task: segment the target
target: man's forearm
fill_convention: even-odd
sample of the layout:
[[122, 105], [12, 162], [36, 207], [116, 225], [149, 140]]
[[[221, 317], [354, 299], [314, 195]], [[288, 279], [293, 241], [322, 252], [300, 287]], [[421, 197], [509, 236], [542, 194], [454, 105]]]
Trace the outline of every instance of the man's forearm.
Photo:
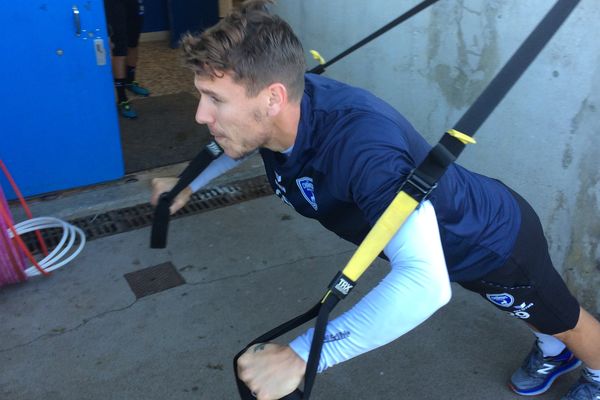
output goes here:
[[[449, 301], [451, 294], [450, 284], [445, 263], [433, 206], [429, 202], [414, 213], [385, 249], [386, 254], [390, 260], [392, 270], [383, 280], [351, 309], [329, 323], [327, 329], [319, 367], [319, 371], [384, 345], [416, 327]], [[307, 360], [313, 333], [313, 329], [289, 343], [302, 359]]]

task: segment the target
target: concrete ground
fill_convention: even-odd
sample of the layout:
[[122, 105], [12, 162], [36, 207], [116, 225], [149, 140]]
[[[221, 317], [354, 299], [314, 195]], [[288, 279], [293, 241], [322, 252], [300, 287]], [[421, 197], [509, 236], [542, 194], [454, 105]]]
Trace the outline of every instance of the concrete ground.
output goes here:
[[[149, 249], [150, 227], [90, 241], [76, 260], [50, 276], [0, 289], [0, 399], [13, 400], [201, 399], [214, 400], [238, 398], [232, 371], [232, 358], [247, 342], [283, 321], [310, 308], [319, 299], [335, 272], [344, 266], [355, 248], [308, 219], [304, 219], [274, 196], [270, 196], [175, 220], [171, 222], [168, 248], [161, 250]], [[318, 377], [312, 399], [485, 399], [504, 400], [520, 398], [507, 388], [507, 379], [528, 352], [533, 340], [524, 324], [497, 311], [477, 296], [454, 285], [453, 300], [418, 328], [385, 347], [332, 368]], [[54, 215], [64, 219], [143, 202], [149, 198], [148, 180], [153, 176], [171, 174], [178, 166], [124, 179], [119, 182], [31, 203], [35, 216]], [[123, 275], [170, 261], [187, 281], [183, 285], [137, 300]], [[338, 311], [348, 307], [377, 283], [389, 268], [382, 262], [376, 262]], [[538, 399], [558, 400], [579, 375], [574, 372], [558, 380], [550, 391]], [[260, 172], [259, 161], [252, 160], [246, 170], [235, 171], [222, 179], [232, 180]]]

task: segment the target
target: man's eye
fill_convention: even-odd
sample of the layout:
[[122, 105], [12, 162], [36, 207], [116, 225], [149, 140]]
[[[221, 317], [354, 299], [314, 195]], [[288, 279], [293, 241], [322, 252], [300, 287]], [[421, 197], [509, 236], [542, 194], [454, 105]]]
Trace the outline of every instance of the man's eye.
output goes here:
[[214, 96], [212, 96], [210, 97], [213, 102], [218, 103], [223, 102], [220, 99]]

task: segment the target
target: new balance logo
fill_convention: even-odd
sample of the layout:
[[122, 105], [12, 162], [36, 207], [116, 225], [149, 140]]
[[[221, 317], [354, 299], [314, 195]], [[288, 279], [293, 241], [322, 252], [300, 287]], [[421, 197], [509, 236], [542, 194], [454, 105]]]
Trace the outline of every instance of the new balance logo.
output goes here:
[[537, 372], [541, 374], [547, 374], [551, 372], [555, 367], [554, 365], [550, 364], [543, 364], [542, 368], [538, 369]]
[[339, 279], [341, 280], [335, 285], [335, 289], [342, 293], [343, 295], [347, 295], [354, 285], [350, 284], [350, 283], [343, 279]]

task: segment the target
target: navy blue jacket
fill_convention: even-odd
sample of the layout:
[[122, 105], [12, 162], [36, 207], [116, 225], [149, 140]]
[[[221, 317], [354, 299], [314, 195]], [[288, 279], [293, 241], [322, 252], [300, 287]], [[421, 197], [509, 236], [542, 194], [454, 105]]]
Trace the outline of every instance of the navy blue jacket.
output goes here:
[[[260, 150], [265, 165], [267, 176], [276, 194], [302, 215], [318, 220], [324, 227], [351, 242], [359, 244], [394, 197], [408, 173], [422, 161], [431, 147], [403, 116], [382, 100], [366, 91], [318, 75], [306, 74], [304, 95], [301, 102], [301, 115], [296, 140], [290, 154], [286, 155], [265, 149]], [[520, 213], [517, 202], [506, 187], [498, 181], [472, 172], [454, 163], [449, 168], [430, 198], [436, 212], [442, 244], [450, 277], [454, 281], [474, 280], [503, 264], [513, 248], [520, 224]]]

